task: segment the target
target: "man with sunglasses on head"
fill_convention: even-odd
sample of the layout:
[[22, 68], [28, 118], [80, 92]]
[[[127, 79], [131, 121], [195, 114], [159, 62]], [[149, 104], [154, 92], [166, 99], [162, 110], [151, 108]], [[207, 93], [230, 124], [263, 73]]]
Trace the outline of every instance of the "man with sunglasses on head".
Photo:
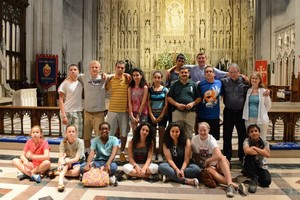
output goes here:
[[126, 162], [125, 152], [124, 152], [126, 145], [127, 141], [127, 137], [130, 129], [129, 126], [128, 103], [128, 90], [129, 82], [128, 78], [125, 73], [125, 61], [118, 61], [115, 65], [115, 74], [111, 77], [106, 85], [106, 90], [111, 92], [110, 96], [108, 112], [106, 121], [111, 125], [111, 134], [115, 134], [118, 128], [120, 131], [121, 145], [120, 162]]

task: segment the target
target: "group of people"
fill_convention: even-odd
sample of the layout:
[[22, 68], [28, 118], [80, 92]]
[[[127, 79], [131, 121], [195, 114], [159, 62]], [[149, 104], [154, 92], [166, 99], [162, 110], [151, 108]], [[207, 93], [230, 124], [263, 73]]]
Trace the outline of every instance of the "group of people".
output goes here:
[[[238, 156], [240, 161], [244, 163], [244, 173], [251, 178], [248, 192], [256, 192], [257, 183], [263, 186], [269, 186], [271, 179], [266, 167], [266, 158], [271, 155], [266, 137], [268, 118], [267, 112], [271, 105], [269, 91], [263, 88], [260, 74], [255, 72], [251, 76], [249, 81], [247, 77], [240, 74], [238, 65], [234, 64], [229, 65], [227, 73], [206, 64], [206, 56], [203, 52], [197, 55], [198, 66], [186, 66], [184, 54], [179, 54], [176, 59], [176, 65], [166, 73], [166, 87], [162, 83], [163, 74], [159, 71], [155, 71], [152, 76], [152, 85], [147, 84], [142, 69], [134, 68], [130, 75], [125, 73], [125, 62], [119, 60], [115, 66], [115, 74], [109, 75], [104, 73], [100, 74], [101, 66], [98, 61], [91, 61], [89, 65], [89, 75], [79, 74], [79, 69], [74, 63], [68, 67], [69, 74], [67, 78], [60, 86], [58, 90], [62, 121], [64, 125], [64, 139], [60, 145], [60, 155], [57, 172], [59, 176], [58, 191], [64, 191], [63, 176], [76, 176], [87, 171], [93, 166], [103, 167], [109, 172], [111, 185], [117, 183], [115, 176], [117, 166], [114, 160], [119, 150], [119, 136], [120, 140], [120, 162], [126, 161], [125, 150], [130, 122], [133, 134], [132, 140], [128, 142], [128, 163], [123, 166], [124, 173], [128, 176], [133, 176], [141, 178], [157, 179], [159, 173], [161, 181], [172, 180], [191, 185], [198, 186], [200, 170], [207, 168], [217, 182], [228, 186], [226, 192], [227, 196], [231, 197], [235, 195], [236, 191], [246, 194], [245, 185], [232, 182], [229, 163], [232, 157], [232, 133], [235, 125], [238, 133]], [[22, 172], [17, 175], [20, 179], [28, 177], [37, 182], [41, 181], [39, 173], [50, 169], [49, 154], [49, 146], [43, 139], [42, 129], [35, 125], [31, 130], [32, 139], [27, 142], [20, 159], [14, 159], [13, 164]], [[220, 100], [222, 96], [225, 105], [223, 123], [223, 149], [224, 157], [216, 141], [220, 139]], [[104, 115], [106, 108], [105, 102], [106, 92], [110, 93], [109, 105], [106, 120]], [[85, 97], [83, 122], [81, 100], [83, 87]], [[156, 129], [159, 133], [159, 147], [156, 151]], [[93, 130], [96, 136], [92, 140]], [[153, 162], [157, 158], [159, 165]]]

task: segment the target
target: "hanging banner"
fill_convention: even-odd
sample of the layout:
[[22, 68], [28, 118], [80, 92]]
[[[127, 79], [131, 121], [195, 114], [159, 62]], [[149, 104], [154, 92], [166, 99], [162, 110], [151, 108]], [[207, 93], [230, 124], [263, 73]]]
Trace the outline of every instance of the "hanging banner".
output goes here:
[[268, 84], [268, 76], [267, 69], [268, 71], [267, 66], [267, 60], [256, 60], [255, 63], [255, 71], [260, 72], [262, 77], [262, 82], [266, 87]]
[[56, 85], [57, 83], [58, 63], [58, 55], [41, 54], [37, 54], [36, 57], [36, 77], [37, 83], [41, 85], [43, 88], [47, 89], [53, 85]]

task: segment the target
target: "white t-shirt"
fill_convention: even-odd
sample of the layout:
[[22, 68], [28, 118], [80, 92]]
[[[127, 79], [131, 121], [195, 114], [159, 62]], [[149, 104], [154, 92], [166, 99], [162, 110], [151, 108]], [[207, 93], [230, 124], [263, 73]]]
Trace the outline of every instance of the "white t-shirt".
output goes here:
[[75, 82], [65, 81], [62, 82], [58, 89], [58, 92], [61, 92], [65, 94], [65, 99], [64, 104], [65, 112], [75, 112], [82, 111], [82, 92], [83, 88], [82, 83], [77, 80]]
[[[219, 147], [216, 140], [213, 136], [209, 134], [206, 140], [203, 141], [201, 140], [199, 135], [194, 136], [191, 142], [192, 146], [192, 150], [196, 161], [199, 166], [203, 167], [206, 160], [207, 159], [211, 157], [212, 157], [213, 150], [218, 147]], [[213, 162], [209, 165], [215, 166], [217, 163], [218, 162]]]

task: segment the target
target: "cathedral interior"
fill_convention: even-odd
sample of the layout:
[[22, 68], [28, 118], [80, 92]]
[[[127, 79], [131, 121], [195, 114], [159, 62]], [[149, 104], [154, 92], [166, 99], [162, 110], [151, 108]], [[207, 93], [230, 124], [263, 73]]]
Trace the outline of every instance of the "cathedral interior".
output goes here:
[[[0, 0], [0, 7], [0, 136], [0, 199], [7, 199], [197, 199], [201, 198], [216, 199], [225, 199], [225, 189], [222, 185], [213, 189], [200, 185], [199, 189], [187, 185], [140, 180], [129, 180], [119, 183], [118, 187], [96, 188], [86, 188], [76, 179], [65, 179], [66, 189], [62, 194], [57, 192], [58, 178], [52, 179], [45, 177], [39, 185], [29, 180], [19, 181], [16, 177], [17, 169], [11, 166], [11, 159], [19, 157], [22, 147], [19, 141], [11, 143], [4, 137], [13, 135], [13, 131], [23, 131], [21, 137], [30, 130], [30, 124], [42, 116], [46, 129], [47, 139], [56, 140], [61, 134], [59, 123], [59, 108], [57, 104], [57, 88], [66, 76], [68, 66], [73, 63], [77, 64], [82, 73], [88, 73], [88, 65], [90, 61], [97, 60], [102, 64], [102, 72], [114, 73], [115, 63], [119, 60], [124, 60], [128, 68], [139, 67], [145, 72], [146, 80], [150, 81], [151, 72], [155, 70], [164, 71], [174, 65], [176, 56], [182, 52], [186, 58], [186, 64], [197, 65], [195, 57], [200, 51], [207, 55], [207, 62], [218, 69], [225, 70], [230, 63], [238, 63], [242, 73], [249, 76], [254, 70], [259, 71], [265, 76], [265, 85], [270, 89], [274, 110], [270, 113], [269, 132], [268, 139], [276, 145], [278, 141], [297, 142], [300, 138], [299, 113], [300, 91], [299, 86], [300, 60], [300, 41], [297, 37], [300, 30], [300, 14], [297, 10], [300, 6], [300, 0], [141, 0], [12, 0]], [[299, 148], [273, 150], [269, 163], [272, 181], [268, 189], [259, 187], [257, 193], [246, 197], [236, 195], [235, 199], [299, 199], [300, 193]], [[11, 100], [18, 93], [20, 103], [24, 95], [28, 99], [34, 95], [35, 104], [30, 107], [13, 106], [16, 100]], [[241, 175], [237, 162], [233, 161], [231, 172], [234, 182], [241, 182], [245, 181]], [[46, 86], [42, 85], [39, 78], [39, 63], [47, 62], [52, 64], [41, 69], [46, 78]], [[58, 144], [51, 144], [51, 160], [56, 164], [58, 156]], [[233, 138], [234, 147], [235, 154], [237, 149], [237, 137]], [[18, 92], [22, 89], [31, 89], [30, 94]], [[27, 114], [32, 110], [36, 111], [31, 116]], [[51, 130], [59, 134], [51, 136]], [[10, 133], [2, 134], [4, 129]], [[119, 163], [119, 156], [115, 159]], [[123, 169], [120, 164], [118, 170]], [[222, 146], [222, 141], [217, 142]], [[16, 121], [17, 117], [22, 119]]]

